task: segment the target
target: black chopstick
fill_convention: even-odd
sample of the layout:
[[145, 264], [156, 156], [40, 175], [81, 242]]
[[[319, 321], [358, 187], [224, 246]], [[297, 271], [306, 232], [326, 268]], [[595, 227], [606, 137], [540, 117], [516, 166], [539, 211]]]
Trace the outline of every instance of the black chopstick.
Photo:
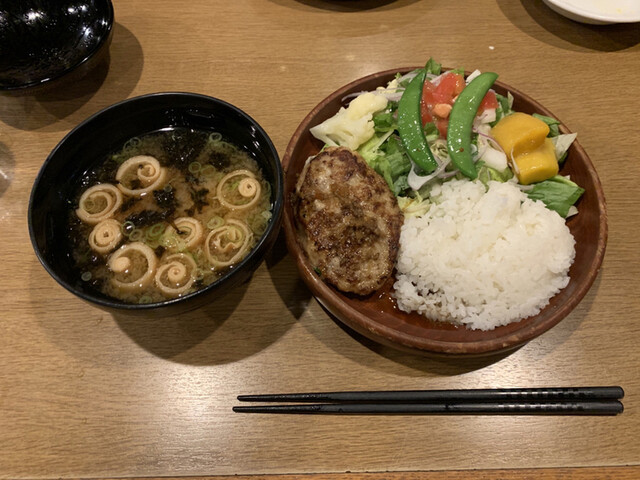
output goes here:
[[623, 412], [623, 406], [620, 400], [624, 397], [624, 390], [618, 386], [601, 386], [597, 387], [564, 387], [442, 390], [368, 391], [354, 391], [241, 395], [237, 399], [244, 402], [298, 402], [302, 404], [239, 406], [233, 407], [233, 411], [240, 413], [339, 414], [413, 414], [540, 415], [616, 415]]
[[424, 390], [386, 391], [354, 391], [299, 393], [238, 395], [237, 400], [247, 402], [302, 402], [319, 403], [323, 402], [366, 403], [400, 403], [405, 404], [427, 402], [507, 402], [528, 401], [547, 402], [577, 400], [617, 400], [624, 397], [624, 390], [618, 386], [598, 386], [596, 387], [514, 388], [494, 389]]
[[338, 404], [334, 403], [316, 404], [241, 406], [232, 407], [234, 412], [243, 413], [310, 414], [345, 414], [349, 415], [368, 414], [399, 415], [429, 414], [434, 415], [463, 415], [467, 414], [480, 415], [616, 415], [623, 412], [623, 404], [617, 400], [606, 400], [602, 401], [582, 401], [547, 403], [521, 403], [461, 402], [439, 403], [412, 403], [408, 404], [390, 403], [367, 404], [352, 403]]

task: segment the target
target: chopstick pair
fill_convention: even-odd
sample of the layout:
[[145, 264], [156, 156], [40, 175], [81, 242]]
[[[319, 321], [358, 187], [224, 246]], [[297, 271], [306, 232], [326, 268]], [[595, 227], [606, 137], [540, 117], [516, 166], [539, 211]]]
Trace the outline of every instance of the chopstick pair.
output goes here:
[[597, 387], [521, 388], [493, 389], [380, 391], [360, 391], [240, 395], [236, 398], [242, 402], [297, 402], [301, 404], [238, 406], [233, 407], [233, 411], [241, 413], [318, 414], [428, 414], [525, 415], [615, 415], [623, 412], [623, 406], [620, 400], [624, 397], [624, 390], [618, 386]]

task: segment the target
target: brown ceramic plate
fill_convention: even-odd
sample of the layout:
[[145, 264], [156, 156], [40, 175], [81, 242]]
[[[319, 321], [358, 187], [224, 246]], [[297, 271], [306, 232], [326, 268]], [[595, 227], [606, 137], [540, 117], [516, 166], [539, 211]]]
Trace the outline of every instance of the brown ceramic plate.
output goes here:
[[[376, 73], [357, 80], [339, 89], [320, 102], [305, 118], [295, 132], [283, 157], [285, 172], [285, 202], [284, 227], [288, 249], [295, 260], [301, 276], [316, 298], [326, 310], [350, 328], [376, 342], [393, 347], [418, 353], [452, 355], [483, 355], [511, 350], [542, 334], [566, 317], [583, 298], [596, 278], [603, 259], [608, 234], [604, 196], [598, 176], [588, 156], [576, 140], [571, 147], [560, 174], [566, 175], [586, 190], [578, 204], [579, 214], [570, 218], [567, 223], [576, 241], [576, 258], [569, 272], [570, 282], [538, 315], [489, 331], [474, 330], [428, 319], [417, 314], [407, 314], [397, 309], [390, 295], [393, 283], [393, 278], [377, 293], [363, 298], [342, 293], [320, 280], [298, 245], [290, 199], [298, 177], [307, 158], [319, 152], [323, 145], [309, 133], [309, 128], [334, 115], [342, 105], [342, 98], [349, 93], [372, 90], [390, 81], [397, 72], [405, 73], [413, 69], [405, 68]], [[505, 96], [508, 90], [514, 97], [514, 108], [525, 113], [538, 113], [556, 118], [551, 112], [528, 96], [498, 81], [493, 88]], [[570, 133], [566, 126], [560, 125], [562, 133]]]

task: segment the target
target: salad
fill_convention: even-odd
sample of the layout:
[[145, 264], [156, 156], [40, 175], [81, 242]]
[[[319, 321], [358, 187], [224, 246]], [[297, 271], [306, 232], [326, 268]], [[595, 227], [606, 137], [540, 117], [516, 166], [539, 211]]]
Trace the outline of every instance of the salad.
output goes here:
[[494, 73], [475, 71], [467, 76], [461, 69], [442, 71], [442, 65], [430, 58], [425, 67], [403, 75], [398, 73], [389, 83], [369, 92], [361, 92], [348, 96], [349, 103], [330, 118], [310, 129], [311, 134], [329, 146], [342, 146], [358, 152], [373, 169], [383, 177], [396, 197], [405, 215], [419, 215], [429, 208], [429, 191], [434, 184], [454, 178], [476, 179], [487, 185], [489, 181], [514, 182], [532, 199], [539, 200], [565, 218], [578, 212], [574, 205], [585, 191], [569, 178], [558, 173], [577, 134], [561, 134], [557, 119], [537, 114], [530, 115], [514, 110], [512, 95], [503, 96], [491, 89], [498, 76]]

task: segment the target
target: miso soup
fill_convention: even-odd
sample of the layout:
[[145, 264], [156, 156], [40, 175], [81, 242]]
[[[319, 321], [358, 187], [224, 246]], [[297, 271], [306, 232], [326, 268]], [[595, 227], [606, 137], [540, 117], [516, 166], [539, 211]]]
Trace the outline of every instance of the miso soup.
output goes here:
[[270, 184], [264, 179], [257, 162], [245, 152], [223, 139], [219, 133], [186, 129], [175, 129], [151, 133], [128, 141], [121, 150], [112, 154], [100, 165], [85, 175], [69, 216], [69, 231], [72, 244], [72, 256], [81, 279], [108, 296], [130, 303], [152, 303], [185, 295], [209, 285], [246, 257], [265, 231], [271, 219]]

